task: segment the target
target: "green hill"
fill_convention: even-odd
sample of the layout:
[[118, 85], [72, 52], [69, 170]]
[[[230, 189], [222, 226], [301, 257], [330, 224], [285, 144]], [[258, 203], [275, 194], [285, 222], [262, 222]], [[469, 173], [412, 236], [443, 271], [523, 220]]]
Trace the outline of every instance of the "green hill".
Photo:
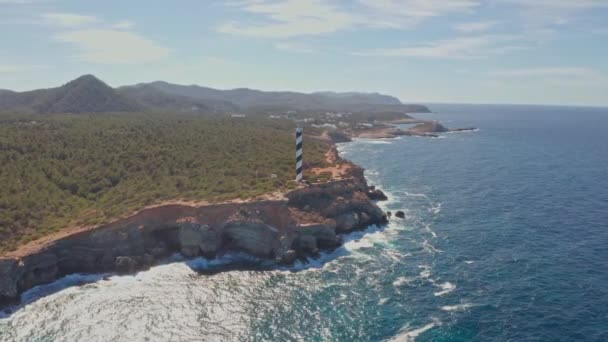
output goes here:
[[[164, 200], [184, 199], [220, 201], [235, 198], [246, 198], [293, 186], [294, 170], [294, 152], [293, 122], [280, 120], [206, 119], [192, 115], [162, 114], [125, 114], [35, 115], [0, 114], [0, 200], [0, 250], [5, 250], [72, 224], [96, 224]], [[324, 154], [329, 146], [308, 140], [305, 149], [307, 163], [314, 165], [324, 164]]]

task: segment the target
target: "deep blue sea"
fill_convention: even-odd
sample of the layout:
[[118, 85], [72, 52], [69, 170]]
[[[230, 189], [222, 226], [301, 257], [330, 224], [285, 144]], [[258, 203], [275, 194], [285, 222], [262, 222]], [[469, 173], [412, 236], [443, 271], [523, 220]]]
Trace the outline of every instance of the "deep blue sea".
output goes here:
[[230, 257], [210, 263], [202, 260], [169, 263], [131, 277], [112, 276], [107, 282], [99, 276], [73, 276], [24, 294], [26, 304], [13, 314], [0, 317], [0, 341], [10, 341], [450, 341], [608, 341], [608, 109], [561, 107], [430, 105], [436, 113], [422, 116], [439, 119], [448, 127], [476, 126], [478, 131], [446, 134], [439, 138], [402, 137], [394, 140], [359, 140], [339, 146], [342, 156], [366, 168], [369, 181], [384, 190], [391, 199], [381, 204], [388, 211], [404, 210], [406, 219], [393, 219], [388, 227], [350, 236], [344, 247], [306, 265], [271, 271], [232, 271], [203, 276], [194, 270], [232, 261]]

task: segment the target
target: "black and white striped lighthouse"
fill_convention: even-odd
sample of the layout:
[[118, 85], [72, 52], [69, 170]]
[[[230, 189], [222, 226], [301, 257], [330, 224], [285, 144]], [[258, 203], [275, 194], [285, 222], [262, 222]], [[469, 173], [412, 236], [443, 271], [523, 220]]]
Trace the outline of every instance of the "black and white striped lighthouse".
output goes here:
[[303, 179], [303, 149], [302, 151], [303, 145], [303, 129], [298, 127], [296, 131], [296, 182], [301, 182]]

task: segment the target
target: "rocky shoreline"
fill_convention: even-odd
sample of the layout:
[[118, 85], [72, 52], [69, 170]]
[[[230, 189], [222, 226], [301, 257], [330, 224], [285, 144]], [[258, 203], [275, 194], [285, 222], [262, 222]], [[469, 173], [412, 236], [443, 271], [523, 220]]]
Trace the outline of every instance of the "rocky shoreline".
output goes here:
[[343, 179], [296, 189], [286, 194], [286, 200], [268, 200], [245, 203], [231, 203], [199, 206], [169, 205], [146, 209], [124, 219], [68, 235], [42, 245], [37, 249], [10, 253], [0, 258], [0, 307], [19, 302], [20, 294], [36, 286], [49, 283], [70, 274], [80, 273], [89, 274], [111, 272], [127, 274], [145, 270], [177, 252], [188, 258], [203, 257], [211, 259], [226, 253], [236, 251], [243, 252], [262, 259], [275, 260], [277, 264], [286, 265], [318, 255], [321, 250], [333, 250], [342, 244], [341, 235], [373, 225], [382, 225], [388, 222], [386, 215], [374, 202], [385, 198], [381, 191], [367, 185], [362, 169], [352, 163], [347, 176]]
[[[359, 132], [355, 137], [369, 139], [384, 139], [395, 138], [399, 136], [410, 136], [433, 137], [439, 137], [439, 133], [457, 132], [472, 131], [478, 128], [473, 127], [449, 129], [442, 125], [439, 121], [433, 120], [421, 120], [411, 118], [413, 119], [408, 119], [396, 120], [381, 126], [372, 128]], [[393, 126], [397, 124], [415, 124], [415, 126], [408, 129], [403, 129]]]
[[[32, 247], [28, 246], [0, 257], [0, 307], [19, 302], [20, 294], [36, 286], [49, 283], [70, 274], [91, 274], [113, 272], [120, 274], [129, 274], [147, 269], [178, 252], [186, 258], [205, 257], [209, 260], [230, 252], [243, 252], [262, 259], [273, 260], [279, 265], [289, 265], [296, 261], [318, 256], [320, 251], [334, 249], [342, 245], [342, 235], [357, 230], [362, 230], [371, 225], [383, 225], [388, 223], [387, 215], [374, 202], [387, 199], [380, 190], [368, 186], [361, 167], [340, 159], [334, 146], [330, 151], [331, 157], [349, 165], [341, 169], [339, 179], [324, 183], [311, 185], [288, 192], [282, 199], [198, 205], [170, 204], [144, 209], [128, 217], [106, 224], [49, 238]], [[326, 132], [318, 138], [332, 144], [349, 141], [351, 137], [368, 138], [392, 138], [403, 135], [426, 136], [435, 137], [438, 133], [471, 130], [475, 128], [449, 130], [438, 122], [412, 118], [391, 124], [409, 123], [417, 125], [405, 131], [389, 124], [363, 130], [355, 134], [342, 132]]]

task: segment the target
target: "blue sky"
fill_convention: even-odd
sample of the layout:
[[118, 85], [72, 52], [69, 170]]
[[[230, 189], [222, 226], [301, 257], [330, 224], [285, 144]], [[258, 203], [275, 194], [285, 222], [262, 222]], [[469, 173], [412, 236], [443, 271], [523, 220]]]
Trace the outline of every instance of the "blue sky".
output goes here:
[[23, 90], [56, 86], [83, 74], [94, 74], [113, 86], [160, 80], [183, 84], [197, 84], [220, 88], [246, 87], [270, 90], [318, 91], [322, 90], [382, 92], [396, 96], [405, 102], [443, 102], [608, 105], [608, 0], [328, 0], [168, 1], [0, 0], [0, 88]]

